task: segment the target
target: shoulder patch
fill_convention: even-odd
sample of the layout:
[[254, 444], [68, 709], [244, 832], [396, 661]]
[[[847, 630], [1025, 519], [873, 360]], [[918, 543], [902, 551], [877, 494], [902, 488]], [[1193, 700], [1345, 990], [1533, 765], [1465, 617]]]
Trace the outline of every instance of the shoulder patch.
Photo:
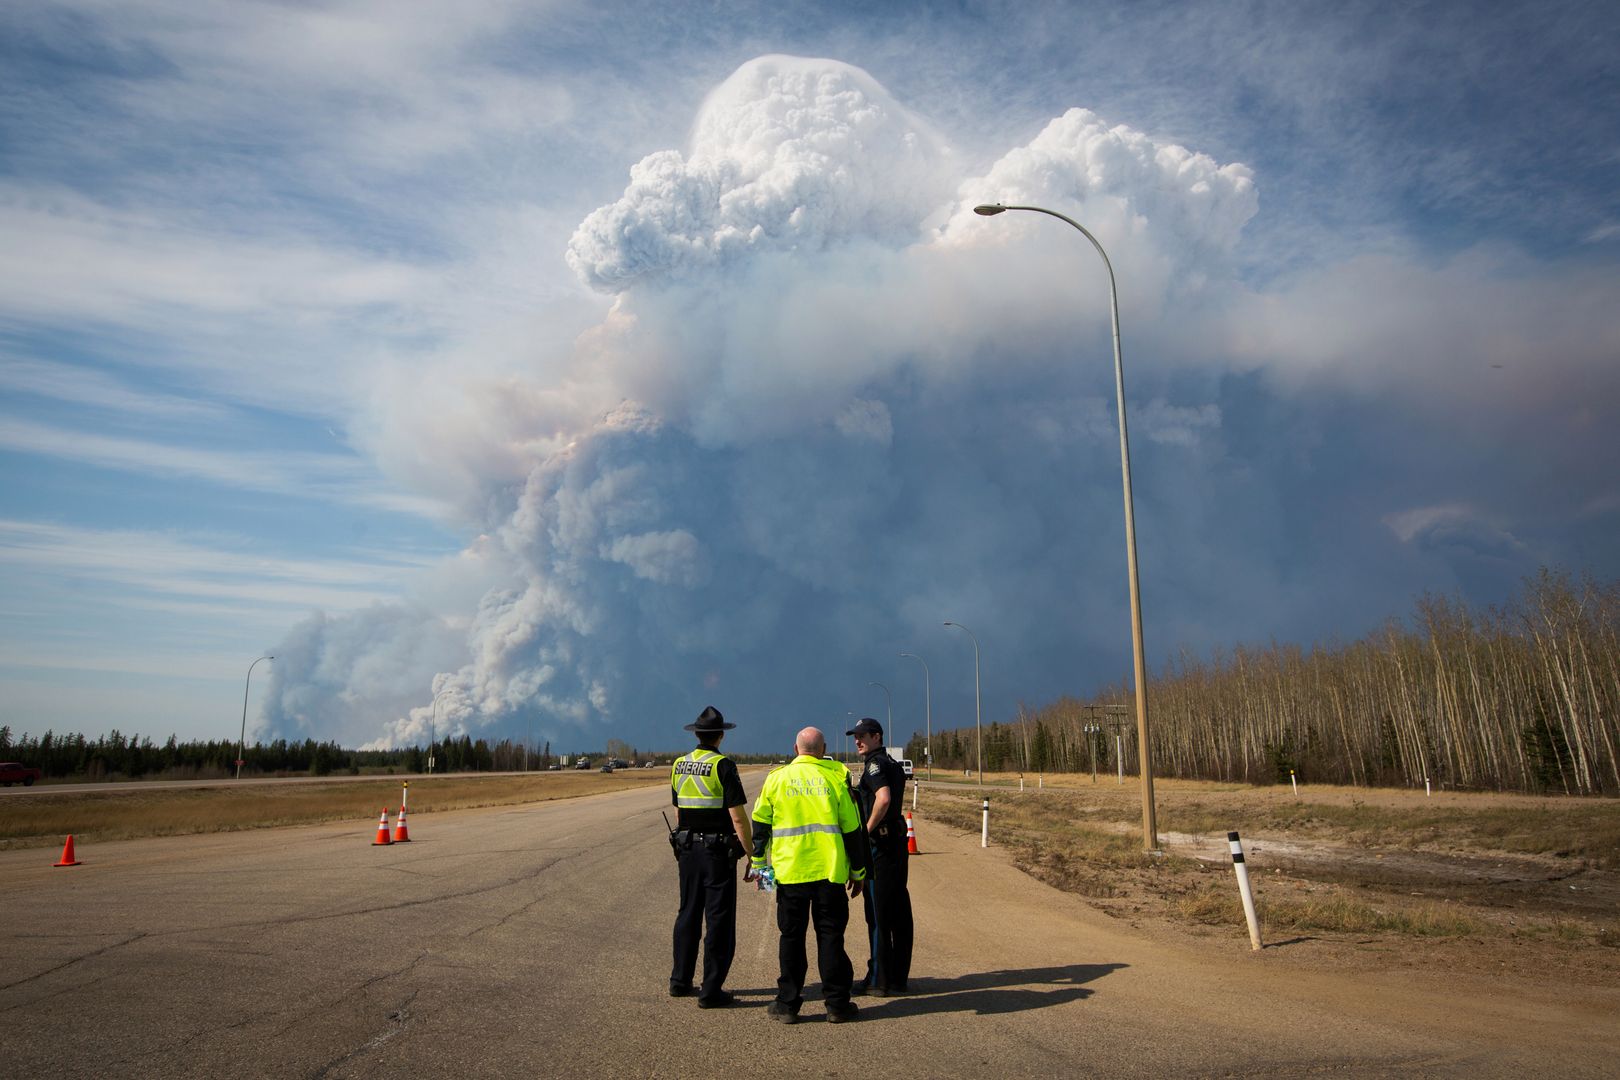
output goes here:
[[881, 774], [882, 770], [880, 765], [875, 759], [867, 764], [867, 775], [877, 776]]

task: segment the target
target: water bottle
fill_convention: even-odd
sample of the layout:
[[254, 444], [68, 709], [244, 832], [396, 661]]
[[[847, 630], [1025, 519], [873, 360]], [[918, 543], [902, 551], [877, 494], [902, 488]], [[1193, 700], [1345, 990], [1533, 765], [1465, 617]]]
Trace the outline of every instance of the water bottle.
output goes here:
[[756, 887], [759, 891], [773, 892], [777, 889], [773, 865], [768, 865], [758, 870], [756, 874]]

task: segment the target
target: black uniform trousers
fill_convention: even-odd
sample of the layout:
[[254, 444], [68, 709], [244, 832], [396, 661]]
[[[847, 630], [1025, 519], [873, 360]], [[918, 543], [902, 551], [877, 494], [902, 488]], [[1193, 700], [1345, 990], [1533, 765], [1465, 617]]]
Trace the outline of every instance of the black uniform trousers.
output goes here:
[[906, 989], [911, 963], [914, 931], [912, 910], [908, 889], [908, 851], [904, 844], [872, 844], [872, 867], [865, 889], [865, 914], [870, 936], [870, 957], [866, 974], [867, 985], [900, 990]]
[[829, 1007], [838, 1008], [849, 1004], [854, 970], [844, 947], [844, 936], [848, 921], [848, 900], [842, 884], [824, 881], [777, 885], [777, 919], [779, 931], [779, 972], [777, 1000], [797, 1012], [803, 1000], [802, 992], [808, 968], [806, 941], [807, 928], [813, 923], [817, 939], [818, 965], [824, 1000]]
[[683, 990], [692, 986], [700, 938], [706, 922], [707, 934], [703, 939], [704, 962], [700, 996], [711, 997], [721, 991], [734, 957], [737, 891], [735, 870], [736, 861], [727, 843], [714, 841], [704, 842], [695, 840], [678, 852], [680, 905], [673, 933], [673, 965], [670, 981], [672, 987]]

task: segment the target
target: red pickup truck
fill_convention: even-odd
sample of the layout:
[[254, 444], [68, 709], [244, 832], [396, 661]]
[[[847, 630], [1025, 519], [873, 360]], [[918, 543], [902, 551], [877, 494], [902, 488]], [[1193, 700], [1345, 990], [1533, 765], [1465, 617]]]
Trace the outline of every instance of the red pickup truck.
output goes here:
[[14, 762], [0, 763], [0, 786], [10, 787], [13, 783], [19, 782], [28, 787], [43, 776], [41, 770]]

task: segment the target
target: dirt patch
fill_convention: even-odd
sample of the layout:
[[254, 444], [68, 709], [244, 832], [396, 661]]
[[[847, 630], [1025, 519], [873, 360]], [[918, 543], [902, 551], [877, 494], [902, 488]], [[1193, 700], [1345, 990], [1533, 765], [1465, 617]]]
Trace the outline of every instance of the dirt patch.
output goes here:
[[[1372, 849], [1320, 841], [1303, 842], [1275, 836], [1251, 836], [1243, 842], [1252, 873], [1270, 871], [1287, 876], [1432, 899], [1444, 899], [1489, 909], [1507, 909], [1546, 916], [1578, 916], [1605, 920], [1620, 912], [1620, 874], [1568, 858], [1491, 853], [1473, 855], [1447, 852]], [[1168, 832], [1160, 838], [1166, 849], [1222, 866], [1231, 865], [1227, 840]]]

